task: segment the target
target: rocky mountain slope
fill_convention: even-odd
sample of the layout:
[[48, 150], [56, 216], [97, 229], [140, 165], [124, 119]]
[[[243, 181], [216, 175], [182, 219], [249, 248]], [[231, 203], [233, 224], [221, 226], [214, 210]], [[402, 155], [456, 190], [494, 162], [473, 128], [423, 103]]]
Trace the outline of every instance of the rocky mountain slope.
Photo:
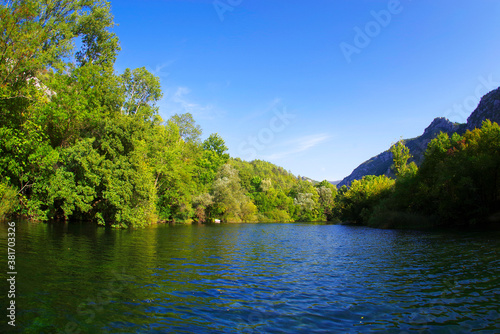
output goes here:
[[[413, 157], [410, 161], [414, 161], [418, 165], [422, 162], [428, 143], [442, 131], [450, 135], [455, 132], [462, 134], [467, 130], [471, 130], [477, 127], [481, 127], [482, 122], [487, 119], [500, 124], [500, 87], [483, 96], [479, 104], [469, 117], [466, 124], [453, 123], [443, 117], [435, 118], [430, 125], [426, 128], [421, 136], [414, 138], [405, 140], [405, 143]], [[352, 181], [359, 179], [366, 175], [384, 175], [393, 176], [391, 171], [392, 159], [392, 154], [387, 150], [361, 164], [348, 176], [341, 181], [337, 186], [338, 187], [345, 185], [349, 186]]]
[[487, 119], [500, 124], [500, 87], [488, 93], [482, 98], [478, 106], [470, 116], [467, 120], [467, 129], [472, 130], [472, 129], [481, 127], [482, 122]]

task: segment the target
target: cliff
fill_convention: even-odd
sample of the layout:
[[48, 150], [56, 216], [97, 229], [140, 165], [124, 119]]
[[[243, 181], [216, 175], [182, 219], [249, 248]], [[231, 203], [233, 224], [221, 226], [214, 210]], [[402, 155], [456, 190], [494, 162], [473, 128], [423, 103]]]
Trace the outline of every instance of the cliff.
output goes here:
[[480, 128], [483, 121], [487, 119], [500, 124], [500, 87], [488, 93], [482, 98], [478, 106], [469, 117], [467, 120], [467, 129], [472, 130], [475, 128]]

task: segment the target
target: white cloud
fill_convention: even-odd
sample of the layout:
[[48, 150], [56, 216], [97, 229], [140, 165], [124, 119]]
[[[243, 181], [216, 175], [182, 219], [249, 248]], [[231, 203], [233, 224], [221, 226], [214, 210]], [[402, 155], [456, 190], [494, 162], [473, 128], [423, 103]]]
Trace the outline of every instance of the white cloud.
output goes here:
[[263, 157], [264, 159], [269, 160], [278, 160], [286, 157], [291, 155], [306, 151], [326, 141], [332, 137], [328, 134], [322, 133], [323, 134], [306, 135], [292, 140], [282, 144], [280, 146], [285, 148], [282, 152], [274, 153]]
[[206, 104], [204, 105], [193, 101], [190, 96], [191, 91], [188, 87], [180, 86], [173, 89], [167, 90], [166, 95], [160, 104], [164, 114], [172, 115], [176, 113], [191, 113], [195, 119], [201, 119], [210, 120], [221, 114], [210, 104]]
[[299, 144], [298, 145], [298, 152], [304, 151], [309, 149], [329, 139], [331, 137], [327, 134], [318, 134], [314, 135], [304, 136], [294, 141]]
[[152, 69], [151, 72], [154, 75], [160, 78], [163, 78], [169, 76], [170, 73], [165, 71], [164, 70], [164, 69], [169, 67], [174, 63], [176, 62], [176, 59], [174, 59], [158, 65], [156, 65], [155, 69]]

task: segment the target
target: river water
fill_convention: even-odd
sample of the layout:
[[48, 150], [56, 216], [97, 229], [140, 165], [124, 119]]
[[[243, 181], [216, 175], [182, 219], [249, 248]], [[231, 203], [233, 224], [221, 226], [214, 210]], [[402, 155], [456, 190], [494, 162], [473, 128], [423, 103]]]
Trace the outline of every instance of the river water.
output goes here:
[[[364, 333], [377, 330], [381, 333], [468, 333], [480, 330], [484, 333], [500, 333], [500, 233], [426, 232], [373, 229], [362, 227], [320, 224], [227, 224], [205, 225], [162, 225], [140, 230], [110, 230], [87, 225], [49, 224], [16, 222], [16, 329], [24, 333]], [[7, 224], [1, 224], [0, 251], [2, 259], [0, 302], [3, 310], [9, 302], [7, 295]], [[12, 330], [3, 314], [2, 329]]]

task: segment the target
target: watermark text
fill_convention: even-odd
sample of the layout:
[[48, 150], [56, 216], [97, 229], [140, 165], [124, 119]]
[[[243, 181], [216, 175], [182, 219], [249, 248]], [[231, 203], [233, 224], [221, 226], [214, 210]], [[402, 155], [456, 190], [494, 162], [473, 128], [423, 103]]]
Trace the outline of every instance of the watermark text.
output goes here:
[[17, 276], [16, 267], [16, 229], [15, 222], [8, 222], [8, 235], [7, 244], [8, 248], [7, 257], [7, 273], [8, 291], [7, 296], [9, 300], [7, 311], [8, 325], [15, 327], [16, 317], [16, 274]]

